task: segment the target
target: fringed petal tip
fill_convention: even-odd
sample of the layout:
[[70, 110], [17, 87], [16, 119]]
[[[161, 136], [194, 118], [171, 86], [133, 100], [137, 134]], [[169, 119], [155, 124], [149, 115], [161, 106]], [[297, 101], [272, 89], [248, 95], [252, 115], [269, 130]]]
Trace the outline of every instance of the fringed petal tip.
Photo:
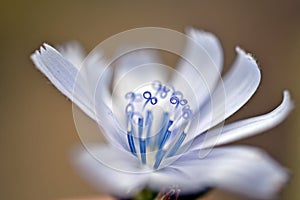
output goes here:
[[44, 48], [44, 44], [45, 44], [44, 42], [41, 46], [30, 55], [31, 60], [35, 61], [33, 60], [35, 60], [37, 55], [41, 54], [41, 50]]
[[39, 48], [40, 49], [35, 50], [34, 53], [32, 53], [30, 57], [34, 62], [37, 58], [37, 56], [43, 56], [41, 55], [45, 54], [46, 51], [58, 51], [56, 50], [51, 46], [48, 44], [44, 42]]
[[239, 56], [240, 55], [245, 56], [249, 61], [258, 66], [258, 64], [256, 60], [253, 55], [253, 54], [250, 53], [245, 51], [245, 50], [238, 46], [234, 48], [236, 49], [235, 50]]
[[185, 28], [185, 32], [188, 36], [195, 37], [199, 37], [203, 39], [203, 41], [206, 39], [211, 41], [216, 40], [214, 41], [219, 41], [219, 40], [214, 34], [203, 29], [197, 29], [193, 27], [189, 27], [191, 26]]

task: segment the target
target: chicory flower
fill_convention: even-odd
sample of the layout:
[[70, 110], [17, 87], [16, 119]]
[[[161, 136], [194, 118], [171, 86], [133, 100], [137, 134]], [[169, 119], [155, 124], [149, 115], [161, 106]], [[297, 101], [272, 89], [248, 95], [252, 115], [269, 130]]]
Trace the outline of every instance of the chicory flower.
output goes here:
[[[173, 187], [179, 188], [181, 194], [192, 194], [213, 187], [224, 189], [254, 198], [266, 199], [273, 198], [288, 179], [288, 171], [260, 149], [243, 145], [220, 147], [221, 145], [260, 133], [275, 126], [284, 120], [292, 109], [293, 105], [288, 91], [283, 91], [283, 101], [277, 108], [266, 114], [220, 126], [223, 121], [237, 111], [249, 100], [256, 90], [260, 82], [261, 74], [255, 59], [238, 47], [236, 49], [237, 57], [231, 69], [220, 79], [223, 63], [223, 54], [219, 40], [210, 33], [189, 28], [186, 35], [202, 47], [206, 51], [198, 52], [188, 42], [184, 52], [187, 58], [201, 56], [213, 60], [214, 66], [204, 61], [200, 65], [194, 66], [184, 60], [180, 61], [174, 73], [168, 79], [168, 74], [160, 66], [154, 65], [158, 62], [158, 56], [152, 52], [147, 50], [131, 53], [120, 58], [114, 71], [110, 68], [106, 68], [107, 64], [103, 55], [93, 53], [87, 57], [84, 51], [78, 43], [74, 43], [55, 49], [46, 43], [30, 57], [37, 67], [58, 89], [101, 126], [109, 144], [105, 145], [95, 144], [90, 146], [89, 151], [85, 150], [77, 151], [74, 157], [74, 163], [86, 179], [94, 186], [100, 190], [119, 197], [126, 198], [132, 197], [145, 188], [155, 191], [160, 191], [164, 188]], [[197, 71], [206, 76], [202, 80]], [[111, 85], [114, 89], [113, 94], [110, 90]], [[135, 66], [145, 66], [139, 69]], [[100, 92], [95, 95], [96, 90]]]

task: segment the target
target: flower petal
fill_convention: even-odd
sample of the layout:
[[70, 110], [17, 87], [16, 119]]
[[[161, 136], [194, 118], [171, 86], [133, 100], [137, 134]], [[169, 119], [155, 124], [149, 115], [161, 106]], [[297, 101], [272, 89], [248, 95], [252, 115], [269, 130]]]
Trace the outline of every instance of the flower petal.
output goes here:
[[61, 53], [63, 57], [67, 59], [69, 61], [79, 70], [86, 56], [86, 53], [81, 44], [76, 41], [72, 41], [65, 44], [57, 46], [57, 50]]
[[230, 191], [256, 199], [267, 199], [274, 198], [279, 190], [286, 182], [288, 178], [288, 172], [276, 162], [259, 149], [243, 146], [236, 146], [234, 147], [229, 147], [215, 148], [204, 158], [199, 158], [199, 151], [190, 152], [175, 162], [164, 170], [157, 172], [155, 178], [151, 179], [151, 187], [155, 189], [162, 187], [177, 185], [181, 190], [183, 194], [194, 193], [203, 190], [208, 187], [216, 187]]
[[[186, 30], [187, 36], [187, 43], [181, 59], [176, 69], [178, 71], [173, 75], [172, 83], [175, 87], [177, 89], [184, 92], [184, 94], [190, 102], [195, 109], [198, 109], [202, 104], [209, 96], [211, 94], [219, 79], [221, 79], [220, 72], [221, 74], [223, 63], [223, 53], [221, 45], [217, 37], [211, 33], [199, 30], [189, 28]], [[185, 80], [182, 79], [183, 76]], [[189, 90], [186, 88], [190, 88]]]
[[[97, 51], [93, 51], [87, 55], [85, 51], [81, 45], [77, 41], [73, 41], [67, 43], [63, 45], [58, 45], [58, 50], [64, 58], [70, 62], [77, 68], [80, 73], [80, 76], [78, 76], [76, 81], [81, 83], [78, 84], [82, 86], [80, 87], [84, 87], [89, 90], [91, 100], [93, 99], [95, 94], [96, 90], [100, 91], [99, 90], [98, 86], [101, 80], [101, 99], [103, 99], [106, 105], [111, 105], [111, 95], [109, 91], [110, 84], [112, 76], [112, 71], [109, 69], [107, 69], [108, 64], [106, 63], [104, 58], [101, 52]], [[75, 90], [76, 92], [76, 87]]]
[[115, 91], [116, 95], [120, 96], [122, 100], [123, 100], [126, 93], [132, 91], [138, 87], [144, 84], [151, 84], [151, 82], [155, 80], [159, 80], [163, 82], [166, 81], [168, 75], [161, 65], [161, 60], [158, 55], [154, 50], [148, 49], [138, 49], [133, 51], [128, 52], [125, 50], [122, 51], [123, 55], [117, 60], [116, 65], [113, 87]]
[[52, 47], [45, 43], [44, 46], [40, 48], [41, 49], [30, 56], [36, 66], [53, 84], [58, 89], [71, 100], [75, 103], [90, 117], [95, 120], [96, 118], [95, 114], [91, 108], [89, 104], [89, 100], [86, 98], [87, 96], [84, 88], [79, 87], [78, 91], [78, 95], [81, 98], [74, 98], [73, 93], [73, 89], [75, 85], [76, 81], [76, 76], [78, 75], [78, 71], [76, 67], [67, 60], [56, 50]]
[[200, 110], [201, 116], [204, 116], [198, 124], [194, 124], [191, 130], [193, 137], [202, 133], [208, 129], [218, 124], [223, 121], [234, 113], [238, 110], [249, 100], [256, 90], [259, 84], [261, 76], [259, 69], [256, 62], [252, 56], [246, 53], [242, 50], [240, 48], [236, 48], [237, 54], [238, 54], [236, 60], [231, 69], [219, 83], [214, 92], [210, 98]]
[[73, 153], [72, 160], [74, 165], [79, 171], [82, 177], [93, 186], [97, 189], [102, 192], [108, 193], [117, 197], [124, 198], [132, 197], [138, 192], [145, 187], [149, 178], [149, 172], [143, 172], [139, 167], [139, 163], [137, 158], [131, 155], [126, 152], [121, 151], [112, 147], [106, 146], [94, 146], [92, 145], [88, 147], [88, 150], [84, 149], [78, 149]]
[[[222, 70], [223, 62], [223, 52], [222, 47], [219, 40], [218, 39], [214, 34], [201, 30], [199, 30], [192, 28], [187, 28], [186, 31], [186, 33], [202, 45], [205, 50], [206, 50], [208, 54], [215, 63], [221, 73]], [[192, 53], [194, 52], [189, 52]]]
[[[105, 95], [103, 91], [107, 90], [108, 84], [105, 82], [108, 76], [104, 76], [104, 80], [99, 80], [97, 90], [98, 90], [95, 95], [93, 90], [96, 90], [96, 83], [87, 85], [85, 81], [93, 80], [93, 76], [90, 75], [94, 70], [94, 75], [98, 73], [99, 72], [90, 65], [79, 72], [77, 68], [67, 60], [54, 48], [46, 44], [39, 50], [41, 51], [36, 51], [31, 57], [31, 58], [37, 67], [53, 84], [59, 90], [70, 99], [84, 112], [104, 128], [104, 134], [106, 134], [106, 138], [110, 139], [110, 142], [116, 145], [120, 143], [122, 147], [127, 147], [125, 134], [118, 131], [114, 118], [111, 114], [112, 113], [109, 108], [105, 103], [103, 99]], [[103, 98], [99, 98], [95, 104], [94, 96], [98, 97], [96, 96], [99, 95]], [[118, 134], [110, 134], [112, 133], [120, 133]], [[123, 137], [123, 141], [119, 139]], [[84, 75], [86, 71], [87, 76]]]
[[91, 96], [92, 101], [93, 99], [93, 105], [96, 105], [96, 107], [101, 107], [96, 104], [100, 101], [99, 100], [103, 101], [103, 103], [111, 109], [111, 103], [112, 99], [110, 89], [113, 72], [111, 68], [109, 68], [105, 58], [104, 57], [101, 52], [95, 50], [88, 54], [83, 63], [82, 62], [82, 67], [80, 68], [80, 81], [79, 78], [76, 80], [82, 82], [82, 85], [86, 84], [86, 88], [89, 89]]
[[262, 132], [272, 128], [279, 124], [286, 118], [293, 108], [294, 106], [288, 91], [284, 91], [283, 101], [278, 107], [271, 112], [263, 115], [247, 119], [238, 121], [224, 126], [222, 130], [215, 130], [217, 131], [221, 131], [221, 134], [213, 135], [211, 138], [209, 134], [206, 134], [201, 135], [193, 141], [193, 146], [192, 144], [191, 149], [200, 149], [212, 147], [216, 145], [220, 145], [224, 144], [245, 138]]

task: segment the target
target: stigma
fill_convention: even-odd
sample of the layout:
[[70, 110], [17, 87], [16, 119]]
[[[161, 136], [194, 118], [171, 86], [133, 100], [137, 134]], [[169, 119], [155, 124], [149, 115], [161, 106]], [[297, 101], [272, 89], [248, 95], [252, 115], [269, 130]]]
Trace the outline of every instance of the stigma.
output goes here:
[[127, 135], [127, 139], [129, 148], [132, 154], [140, 160], [141, 165], [146, 165], [154, 169], [158, 169], [164, 159], [174, 156], [179, 150], [185, 139], [190, 126], [191, 120], [193, 116], [187, 99], [185, 99], [183, 93], [176, 90], [171, 84], [163, 84], [158, 81], [154, 81], [147, 85], [141, 86], [135, 91], [128, 92], [124, 97], [128, 102], [125, 108]]

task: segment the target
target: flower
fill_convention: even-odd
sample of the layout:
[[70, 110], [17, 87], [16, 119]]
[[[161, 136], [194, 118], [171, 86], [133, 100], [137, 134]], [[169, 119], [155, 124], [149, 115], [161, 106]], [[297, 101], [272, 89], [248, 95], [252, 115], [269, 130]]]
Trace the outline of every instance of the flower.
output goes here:
[[[293, 104], [288, 91], [283, 91], [283, 101], [276, 109], [264, 115], [242, 120], [222, 126], [223, 121], [237, 111], [249, 100], [256, 90], [259, 84], [261, 76], [256, 62], [251, 55], [246, 53], [240, 47], [236, 48], [237, 58], [229, 72], [220, 80], [220, 75], [223, 63], [223, 56], [220, 42], [213, 34], [195, 29], [187, 29], [187, 35], [195, 44], [187, 42], [184, 54], [185, 58], [195, 60], [197, 65], [193, 66], [182, 59], [170, 79], [167, 78], [169, 69], [159, 65], [158, 56], [151, 51], [147, 50], [130, 53], [120, 58], [114, 71], [110, 68], [106, 68], [107, 64], [104, 57], [101, 53], [94, 51], [87, 57], [79, 44], [75, 42], [56, 49], [46, 43], [30, 57], [39, 70], [46, 75], [49, 79], [58, 89], [101, 126], [109, 144], [89, 144], [88, 150], [79, 150], [74, 154], [73, 159], [76, 166], [87, 180], [98, 189], [122, 198], [132, 197], [146, 187], [156, 192], [168, 187], [178, 187], [182, 195], [199, 192], [211, 187], [216, 187], [234, 192], [254, 198], [264, 199], [273, 198], [288, 179], [288, 170], [281, 166], [260, 149], [247, 146], [219, 146], [224, 144], [257, 134], [275, 126], [284, 120], [293, 108]], [[204, 51], [198, 51], [194, 44], [200, 45]], [[111, 82], [114, 90], [110, 92]]]

